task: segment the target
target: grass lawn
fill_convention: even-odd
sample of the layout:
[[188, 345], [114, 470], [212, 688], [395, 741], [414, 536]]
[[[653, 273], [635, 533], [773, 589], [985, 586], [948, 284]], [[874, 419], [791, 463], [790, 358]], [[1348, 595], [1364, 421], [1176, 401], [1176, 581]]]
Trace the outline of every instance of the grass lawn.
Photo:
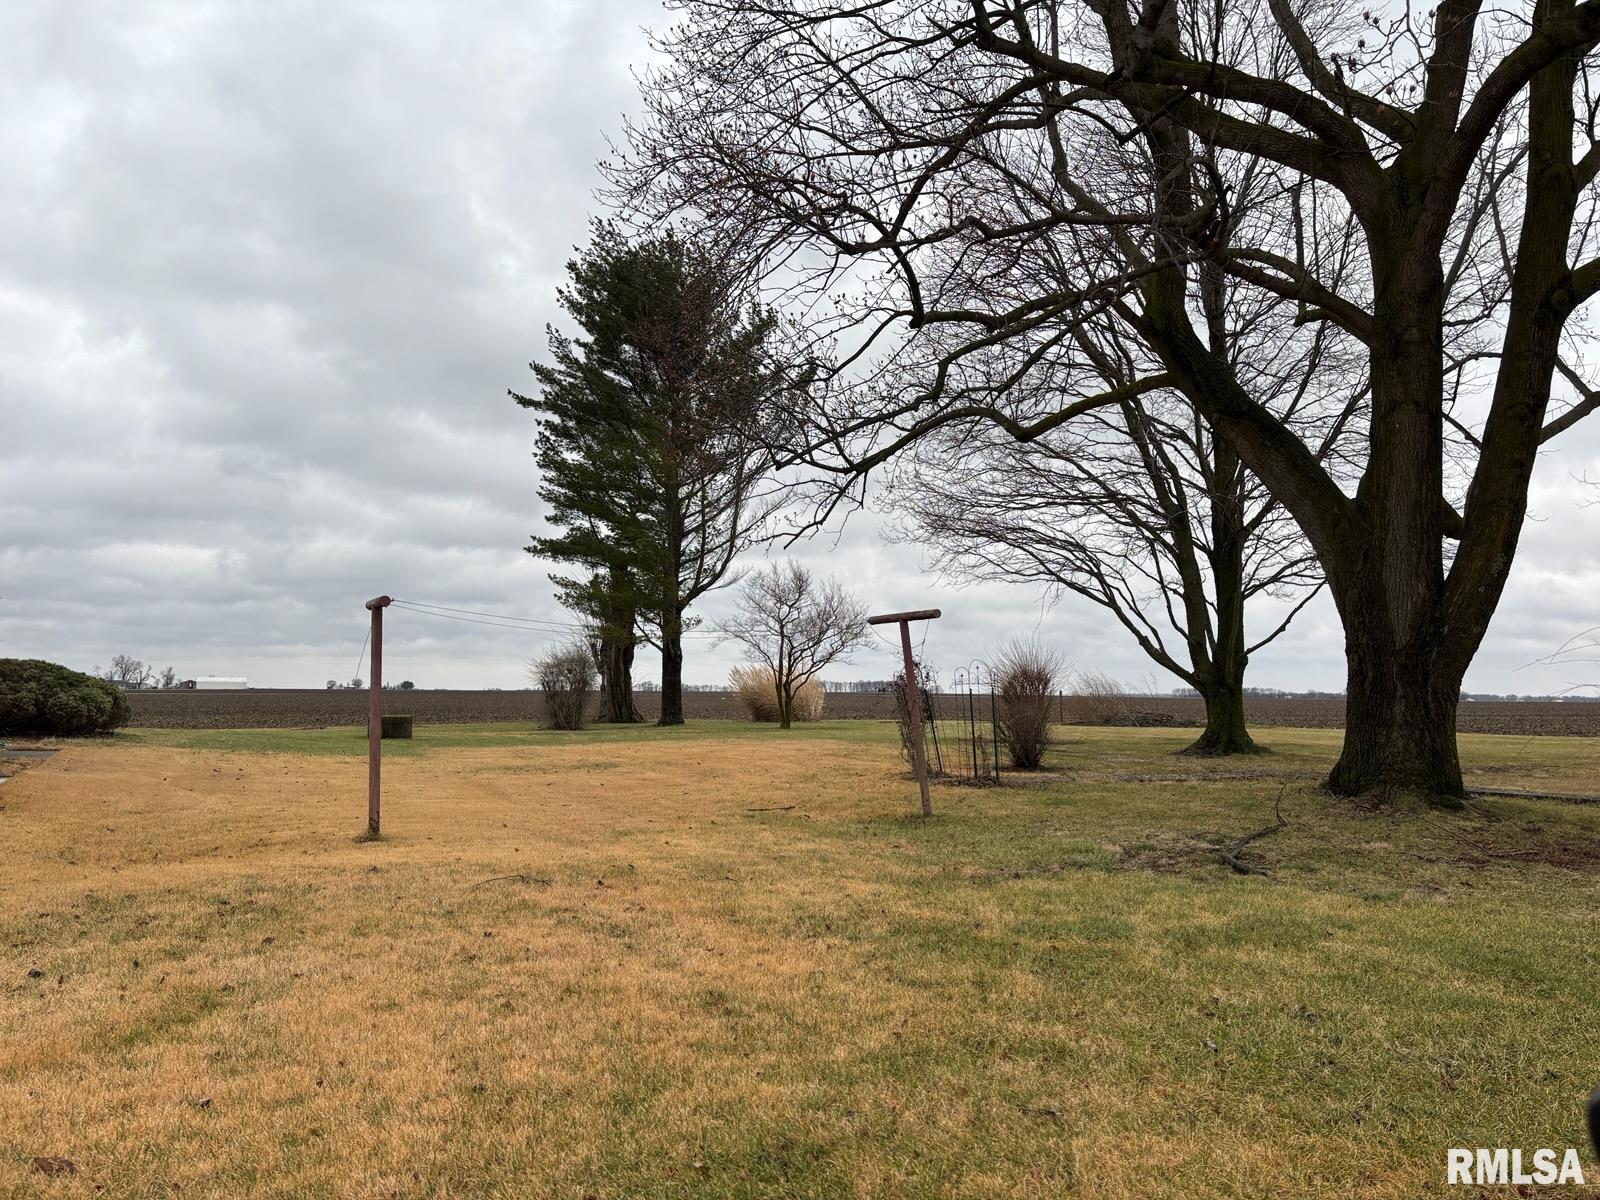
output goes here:
[[[1581, 1103], [1600, 1076], [1600, 807], [1521, 799], [1475, 800], [1464, 813], [1364, 812], [1315, 790], [1338, 745], [1331, 731], [1260, 730], [1274, 756], [1213, 763], [1172, 757], [1192, 730], [1066, 730], [1045, 774], [999, 789], [936, 787], [934, 820], [920, 821], [887, 724], [833, 721], [792, 732], [707, 721], [681, 730], [627, 729], [556, 735], [519, 726], [421, 727], [414, 742], [386, 744], [385, 839], [364, 845], [365, 750], [362, 731], [139, 731], [69, 747], [0, 787], [0, 1196], [431, 1197], [1393, 1197], [1469, 1193], [1442, 1187], [1448, 1146], [1582, 1147]], [[1474, 783], [1575, 792], [1600, 791], [1600, 746], [1581, 739], [1464, 736]], [[1242, 877], [1218, 863], [1217, 848], [1269, 823], [1279, 800], [1287, 826], [1246, 851], [1271, 877]], [[32, 1169], [35, 1155], [70, 1158], [78, 1171], [52, 1179]]]

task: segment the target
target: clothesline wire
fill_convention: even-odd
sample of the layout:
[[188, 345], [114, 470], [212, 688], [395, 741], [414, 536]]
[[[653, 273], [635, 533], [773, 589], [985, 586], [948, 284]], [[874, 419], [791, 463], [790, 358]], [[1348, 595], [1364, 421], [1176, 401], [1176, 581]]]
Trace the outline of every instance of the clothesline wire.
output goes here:
[[585, 627], [582, 623], [561, 621], [545, 618], [527, 618], [502, 614], [456, 608], [406, 600], [396, 598], [392, 603], [414, 609], [422, 609], [527, 624], [558, 626], [577, 629]]
[[[422, 615], [493, 627], [505, 628], [527, 632], [575, 634], [588, 630], [591, 626], [581, 623], [517, 617], [504, 614], [486, 613], [395, 599], [390, 602], [392, 606]], [[712, 630], [687, 630], [681, 635], [686, 638], [721, 637], [721, 632]]]
[[579, 631], [580, 627], [553, 624], [548, 626], [536, 625], [531, 622], [516, 623], [459, 616], [414, 607], [396, 601], [392, 606], [414, 613], [460, 622], [517, 630], [525, 632], [560, 633], [574, 633]]
[[[925, 620], [922, 624], [922, 634], [914, 652], [914, 658], [920, 668], [925, 668], [924, 653], [926, 643], [930, 629], [931, 622]], [[898, 638], [892, 638], [884, 634], [878, 626], [873, 625], [868, 627], [878, 639], [895, 651], [900, 651], [901, 647]]]
[[358, 657], [353, 678], [361, 678], [362, 664], [365, 660], [367, 646], [371, 635], [371, 627], [369, 622]]
[[[391, 601], [392, 606], [422, 615], [473, 624], [525, 632], [573, 634], [588, 631], [592, 626], [584, 623], [559, 621], [547, 618], [532, 618], [445, 606], [396, 598]], [[729, 631], [713, 630], [687, 630], [681, 635], [686, 638], [721, 638]], [[922, 622], [922, 633], [914, 656], [921, 664], [929, 630], [930, 622]], [[875, 625], [871, 631], [890, 648], [899, 650], [898, 641], [883, 634]], [[366, 651], [365, 639], [357, 666], [358, 673]]]

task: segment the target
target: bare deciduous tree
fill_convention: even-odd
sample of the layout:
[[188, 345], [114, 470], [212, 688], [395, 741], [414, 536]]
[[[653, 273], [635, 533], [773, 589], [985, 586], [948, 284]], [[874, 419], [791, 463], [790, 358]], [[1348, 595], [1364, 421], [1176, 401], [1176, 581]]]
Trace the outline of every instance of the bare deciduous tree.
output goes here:
[[[1124, 398], [1021, 441], [986, 419], [962, 420], [917, 437], [899, 457], [890, 497], [905, 517], [901, 533], [933, 546], [936, 566], [959, 576], [1031, 582], [1082, 596], [1110, 611], [1151, 659], [1199, 691], [1206, 704], [1206, 728], [1188, 752], [1215, 755], [1258, 752], [1244, 716], [1244, 676], [1251, 653], [1280, 635], [1321, 584], [1317, 562], [1292, 519], [1181, 395], [1168, 386], [1134, 395], [1136, 380], [1165, 377], [1146, 349], [1117, 322], [1104, 320], [1076, 327], [1062, 345], [1040, 349], [1012, 370], [1010, 387], [998, 402], [1019, 423], [1040, 421], [1085, 377], [1096, 390], [1118, 390]], [[1255, 397], [1315, 447], [1324, 462], [1337, 459], [1365, 397], [1365, 379], [1340, 342], [1321, 333], [1266, 342], [1259, 336], [1264, 307], [1220, 281], [1206, 295], [1210, 351]], [[1291, 603], [1289, 614], [1252, 642], [1246, 638], [1245, 617], [1250, 601], [1267, 596]], [[1003, 359], [1016, 348], [1002, 345], [976, 358]]]
[[771, 671], [780, 728], [791, 729], [795, 695], [833, 662], [847, 661], [854, 649], [867, 639], [866, 608], [834, 579], [818, 579], [804, 565], [790, 561], [772, 564], [749, 575], [741, 584], [736, 614], [723, 628], [724, 639], [741, 644], [747, 658]]
[[[1345, 743], [1328, 783], [1336, 791], [1463, 795], [1454, 724], [1461, 680], [1493, 616], [1514, 558], [1539, 448], [1600, 406], [1591, 390], [1552, 403], [1557, 374], [1582, 376], [1583, 310], [1600, 289], [1594, 184], [1600, 171], [1600, 111], [1592, 78], [1600, 29], [1598, 0], [1534, 0], [1507, 9], [1446, 0], [1421, 21], [1408, 8], [1389, 17], [1339, 0], [1161, 0], [1141, 5], [1034, 0], [936, 0], [915, 4], [684, 0], [680, 23], [660, 43], [668, 65], [645, 80], [649, 117], [613, 176], [628, 199], [655, 213], [690, 206], [838, 302], [853, 339], [843, 365], [856, 369], [941, 325], [959, 333], [930, 378], [818, 423], [808, 448], [854, 475], [881, 445], [974, 417], [1029, 436], [995, 401], [1007, 379], [969, 380], [960, 369], [972, 351], [1112, 313], [1153, 350], [1169, 378], [1307, 534], [1344, 623], [1348, 674]], [[1202, 294], [1219, 277], [1291, 303], [1270, 318], [1283, 333], [1321, 325], [1354, 342], [1367, 361], [1372, 404], [1350, 488], [1282, 416], [1257, 401], [1208, 349]], [[1059, 286], [975, 305], [948, 281], [1064, 253], [1075, 263]], [[1127, 397], [1112, 391], [1063, 395], [1052, 425]]]
[[112, 657], [111, 664], [104, 676], [107, 680], [132, 688], [144, 688], [154, 679], [154, 671], [142, 661], [127, 655], [120, 654]]

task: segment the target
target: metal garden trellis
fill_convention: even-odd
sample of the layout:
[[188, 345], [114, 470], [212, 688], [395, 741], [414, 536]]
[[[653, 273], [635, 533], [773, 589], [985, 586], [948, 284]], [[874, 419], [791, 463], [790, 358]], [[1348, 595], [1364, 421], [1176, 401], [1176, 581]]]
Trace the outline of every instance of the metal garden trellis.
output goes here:
[[[1002, 779], [998, 731], [998, 713], [995, 676], [992, 667], [982, 660], [974, 660], [954, 672], [952, 686], [958, 695], [964, 691], [967, 703], [966, 730], [955, 741], [966, 743], [971, 762], [971, 776], [974, 782], [990, 778], [997, 783]], [[979, 694], [986, 689], [988, 694], [988, 718], [989, 732], [986, 740], [980, 732]], [[955, 724], [958, 734], [963, 723], [958, 710]], [[947, 733], [946, 744], [952, 741]]]

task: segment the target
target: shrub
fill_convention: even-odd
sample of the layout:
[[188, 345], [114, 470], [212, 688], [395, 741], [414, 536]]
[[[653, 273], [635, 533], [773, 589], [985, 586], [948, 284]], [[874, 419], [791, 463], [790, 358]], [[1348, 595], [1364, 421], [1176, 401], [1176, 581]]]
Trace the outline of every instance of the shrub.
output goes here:
[[[769, 667], [751, 664], [734, 667], [729, 676], [731, 685], [752, 721], [775, 723], [780, 719], [777, 697], [775, 674]], [[822, 717], [825, 705], [825, 694], [819, 680], [812, 678], [799, 688], [794, 697], [791, 715], [793, 721], [815, 721]]]
[[1014, 640], [1003, 645], [996, 654], [994, 668], [996, 686], [998, 737], [1007, 750], [1013, 767], [1020, 769], [1036, 769], [1041, 766], [1045, 752], [1051, 743], [1051, 719], [1058, 685], [1063, 669], [1060, 657], [1033, 640]]
[[124, 692], [111, 683], [43, 660], [0, 659], [0, 735], [63, 736], [108, 733], [127, 724], [132, 714]]
[[579, 730], [587, 726], [590, 695], [596, 688], [598, 677], [590, 649], [583, 643], [571, 643], [551, 648], [530, 663], [529, 674], [542, 692], [546, 723], [549, 728], [560, 730]]
[[1127, 691], [1119, 681], [1104, 672], [1089, 671], [1076, 673], [1072, 682], [1071, 715], [1075, 723], [1089, 725], [1128, 725], [1134, 723], [1134, 715]]
[[[909, 763], [914, 762], [912, 729], [907, 708], [907, 694], [905, 674], [903, 670], [894, 675], [892, 683], [895, 715], [900, 735], [902, 757]], [[920, 699], [924, 726], [932, 723], [934, 719], [934, 708], [932, 694], [937, 685], [937, 677], [932, 668], [922, 664], [916, 664], [920, 680]]]

